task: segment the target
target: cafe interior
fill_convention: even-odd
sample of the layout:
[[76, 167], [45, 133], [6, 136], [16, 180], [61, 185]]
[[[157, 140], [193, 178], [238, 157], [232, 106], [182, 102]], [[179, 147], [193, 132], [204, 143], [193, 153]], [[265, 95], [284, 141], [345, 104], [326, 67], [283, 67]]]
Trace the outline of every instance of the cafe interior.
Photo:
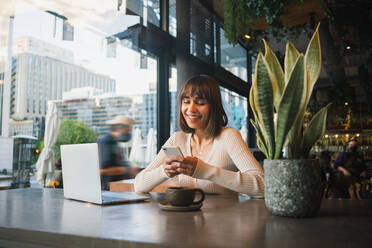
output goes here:
[[[54, 0], [9, 0], [0, 3], [0, 117], [1, 121], [0, 176], [0, 247], [316, 247], [367, 247], [371, 245], [372, 214], [372, 100], [372, 0], [284, 0], [280, 1], [250, 0]], [[183, 184], [165, 183], [154, 186], [149, 194], [120, 203], [102, 205], [98, 168], [96, 177], [85, 181], [88, 169], [70, 168], [68, 174], [62, 169], [65, 163], [95, 163], [96, 157], [90, 155], [90, 148], [70, 157], [78, 160], [62, 158], [62, 167], [55, 167], [62, 156], [61, 145], [87, 143], [93, 144], [102, 135], [108, 132], [107, 121], [118, 115], [128, 116], [134, 121], [131, 141], [120, 144], [122, 154], [133, 168], [144, 171], [171, 136], [179, 131], [177, 94], [188, 79], [197, 75], [209, 75], [218, 82], [221, 93], [222, 104], [228, 118], [227, 126], [237, 130], [263, 171], [264, 195], [257, 195], [238, 192], [232, 196], [213, 194], [197, 189], [179, 188]], [[260, 99], [260, 83], [259, 66], [268, 68], [267, 80], [275, 94], [276, 76], [273, 63], [281, 68], [282, 77], [287, 77], [291, 52], [303, 59], [305, 80], [312, 81], [313, 66], [320, 68], [313, 85], [303, 87], [310, 89], [304, 107], [294, 114], [292, 121], [302, 119], [301, 132], [294, 140], [304, 138], [301, 145], [312, 139], [306, 158], [291, 154], [291, 141], [285, 140], [278, 158], [271, 157], [268, 145], [269, 133], [265, 128]], [[362, 172], [341, 190], [344, 180], [337, 167], [342, 154], [350, 154], [350, 140], [358, 143], [358, 159], [363, 165]], [[135, 194], [135, 174], [110, 183], [108, 193], [126, 195]], [[288, 170], [281, 161], [313, 160], [318, 169]], [[273, 104], [271, 120], [276, 129], [281, 119], [280, 108]], [[177, 205], [172, 203], [175, 193], [185, 201], [191, 191], [191, 203]], [[265, 163], [280, 160], [272, 170]], [[76, 181], [70, 186], [65, 183], [68, 176]], [[80, 197], [78, 191], [84, 191], [88, 198]], [[274, 132], [276, 142], [280, 131], [279, 127]], [[318, 174], [314, 180], [304, 174]], [[244, 178], [237, 171], [236, 177], [242, 182]], [[89, 200], [97, 192], [97, 200]], [[272, 53], [276, 59], [269, 60]]]

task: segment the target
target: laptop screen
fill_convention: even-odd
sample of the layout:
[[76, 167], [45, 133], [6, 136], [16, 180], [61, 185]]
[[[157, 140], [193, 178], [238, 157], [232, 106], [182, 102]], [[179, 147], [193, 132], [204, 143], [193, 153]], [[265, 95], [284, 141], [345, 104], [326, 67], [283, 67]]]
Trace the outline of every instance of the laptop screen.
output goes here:
[[64, 189], [64, 197], [77, 200], [91, 202], [99, 204], [102, 203], [101, 187], [101, 183], [99, 170], [99, 166], [98, 143], [88, 143], [85, 144], [61, 145], [61, 152], [62, 170]]

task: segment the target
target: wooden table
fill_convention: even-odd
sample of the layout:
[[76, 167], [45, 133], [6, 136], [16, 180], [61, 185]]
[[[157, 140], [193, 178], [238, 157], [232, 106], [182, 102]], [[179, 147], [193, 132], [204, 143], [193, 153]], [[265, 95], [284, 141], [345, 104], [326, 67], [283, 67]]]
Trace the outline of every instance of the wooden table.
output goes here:
[[0, 190], [6, 190], [10, 188], [11, 186], [11, 184], [13, 180], [14, 179], [12, 175], [0, 175]]
[[[134, 179], [126, 179], [128, 180], [123, 180], [114, 182], [110, 182], [109, 187], [110, 191], [119, 191], [134, 192]], [[151, 192], [160, 193], [164, 193], [167, 187], [172, 186], [179, 186], [176, 184], [172, 185], [165, 183], [163, 183], [154, 188]]]
[[288, 248], [309, 247], [370, 247], [372, 243], [372, 200], [324, 200], [320, 213], [318, 217], [301, 219], [277, 217], [273, 216], [268, 212], [262, 199], [250, 199], [246, 197], [231, 197], [211, 195], [207, 195], [201, 210], [193, 212], [166, 212], [159, 209], [156, 199], [163, 198], [163, 194], [152, 193], [153, 199], [149, 202], [106, 206], [102, 206], [64, 199], [62, 189], [56, 189], [29, 188], [0, 191], [0, 247], [136, 247], [218, 247], [284, 247]]

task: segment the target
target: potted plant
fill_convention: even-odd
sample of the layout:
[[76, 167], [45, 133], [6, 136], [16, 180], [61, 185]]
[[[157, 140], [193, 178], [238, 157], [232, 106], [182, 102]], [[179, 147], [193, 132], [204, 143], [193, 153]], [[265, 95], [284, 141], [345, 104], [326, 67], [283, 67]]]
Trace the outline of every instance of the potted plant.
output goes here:
[[[314, 159], [308, 159], [310, 150], [314, 144], [324, 133], [327, 113], [330, 104], [320, 110], [313, 117], [308, 126], [304, 128], [304, 117], [311, 94], [321, 69], [321, 53], [318, 29], [319, 24], [308, 45], [305, 55], [299, 53], [292, 43], [287, 42], [283, 70], [276, 56], [265, 41], [265, 56], [260, 52], [257, 58], [254, 78], [250, 93], [250, 103], [255, 119], [251, 121], [257, 132], [257, 141], [259, 149], [265, 154], [267, 158], [264, 162], [265, 184], [265, 202], [268, 209], [275, 215], [298, 217], [307, 217], [316, 215], [320, 207], [323, 190], [323, 179], [318, 161]], [[283, 147], [288, 147], [288, 158], [283, 159]]]

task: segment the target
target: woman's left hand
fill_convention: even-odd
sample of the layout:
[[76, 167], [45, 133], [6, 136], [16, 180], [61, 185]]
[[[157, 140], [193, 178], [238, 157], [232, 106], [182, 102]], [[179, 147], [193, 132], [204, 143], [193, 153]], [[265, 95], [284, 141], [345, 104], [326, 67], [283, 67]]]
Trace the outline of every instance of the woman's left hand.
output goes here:
[[177, 170], [180, 174], [189, 175], [187, 176], [192, 176], [194, 173], [197, 165], [198, 159], [197, 157], [191, 157], [189, 156], [185, 158], [184, 159], [183, 161], [179, 163]]

